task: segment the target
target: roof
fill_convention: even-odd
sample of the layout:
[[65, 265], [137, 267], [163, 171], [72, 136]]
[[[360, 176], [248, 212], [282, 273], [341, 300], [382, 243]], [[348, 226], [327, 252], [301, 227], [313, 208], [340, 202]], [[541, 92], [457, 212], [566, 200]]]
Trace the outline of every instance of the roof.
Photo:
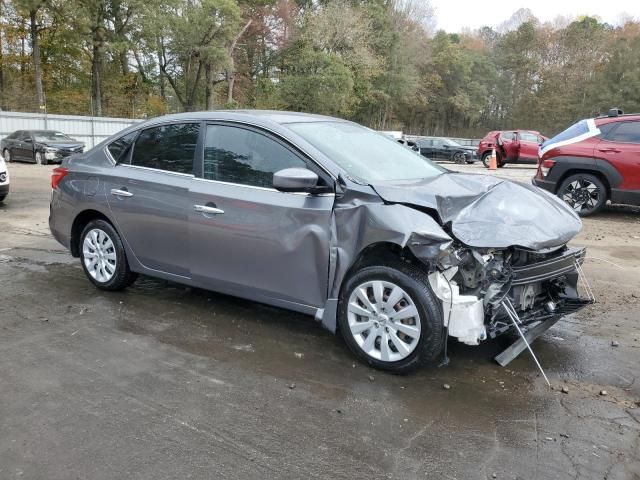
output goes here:
[[347, 122], [346, 120], [322, 115], [299, 112], [295, 112], [268, 110], [218, 110], [214, 111], [206, 111], [190, 112], [168, 115], [154, 118], [149, 120], [149, 123], [177, 120], [247, 120], [252, 119], [272, 122], [282, 124], [308, 122], [337, 121]]

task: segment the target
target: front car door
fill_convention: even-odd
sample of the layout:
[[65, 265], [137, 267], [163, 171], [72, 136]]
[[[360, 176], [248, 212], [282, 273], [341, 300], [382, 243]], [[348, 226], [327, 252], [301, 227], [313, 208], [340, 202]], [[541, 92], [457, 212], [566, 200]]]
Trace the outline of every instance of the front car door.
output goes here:
[[18, 160], [22, 160], [35, 161], [33, 154], [33, 145], [30, 132], [26, 131], [21, 131], [18, 135], [14, 141], [13, 152], [13, 157]]
[[[193, 175], [194, 160], [200, 127], [200, 123], [174, 123], [150, 127], [139, 132], [135, 132], [115, 141], [109, 146], [112, 155], [119, 150], [117, 161], [110, 174], [104, 177], [108, 202], [119, 231], [140, 263], [150, 271], [177, 276], [179, 280], [189, 279], [188, 224], [189, 202], [189, 188]], [[121, 147], [128, 141], [133, 143], [129, 146]]]
[[537, 163], [539, 144], [539, 136], [533, 133], [529, 132], [519, 132], [518, 137], [519, 135], [520, 144], [519, 161], [526, 163]]
[[203, 149], [199, 160], [201, 169], [191, 185], [190, 243], [192, 280], [195, 285], [302, 311], [309, 307], [321, 307], [326, 302], [328, 285], [331, 217], [335, 195], [331, 193], [318, 195], [280, 192], [273, 188], [273, 173], [285, 168], [307, 168], [318, 174], [322, 184], [333, 187], [331, 178], [309, 159], [280, 139], [261, 130], [235, 124], [214, 123], [206, 126]]
[[506, 162], [517, 162], [519, 155], [520, 145], [517, 136], [516, 132], [512, 131], [506, 131], [500, 133], [498, 139], [498, 143], [501, 154]]

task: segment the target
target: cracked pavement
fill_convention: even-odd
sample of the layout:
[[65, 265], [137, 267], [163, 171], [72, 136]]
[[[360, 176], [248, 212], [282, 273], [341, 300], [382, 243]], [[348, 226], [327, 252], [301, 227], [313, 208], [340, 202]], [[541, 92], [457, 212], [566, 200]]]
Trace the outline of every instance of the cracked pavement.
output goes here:
[[[640, 479], [640, 351], [640, 209], [615, 206], [588, 220], [575, 243], [588, 246], [589, 256], [585, 266], [598, 303], [559, 323], [532, 345], [554, 387], [549, 391], [526, 352], [504, 369], [491, 360], [509, 341], [499, 339], [474, 348], [450, 341], [451, 366], [427, 368], [407, 376], [393, 376], [367, 368], [351, 357], [342, 341], [305, 316], [159, 280], [140, 278], [133, 287], [122, 293], [98, 292], [85, 278], [79, 264], [50, 237], [47, 224], [50, 168], [12, 163], [12, 192], [0, 210], [0, 413], [0, 479], [121, 479], [225, 478], [236, 479], [295, 478], [492, 479]], [[509, 166], [496, 174], [528, 182], [532, 168]], [[480, 165], [454, 167], [482, 174]]]

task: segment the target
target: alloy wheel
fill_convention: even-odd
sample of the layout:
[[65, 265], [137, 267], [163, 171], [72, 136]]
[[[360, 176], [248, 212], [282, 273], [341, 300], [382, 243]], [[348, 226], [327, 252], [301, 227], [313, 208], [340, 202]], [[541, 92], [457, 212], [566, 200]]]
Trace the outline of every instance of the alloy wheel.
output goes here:
[[456, 164], [463, 164], [465, 161], [465, 156], [463, 153], [459, 152], [458, 152], [454, 154], [453, 159]]
[[3, 156], [6, 163], [10, 163], [11, 161], [11, 154], [9, 150], [10, 149], [5, 149], [3, 153]]
[[420, 316], [413, 300], [405, 290], [391, 282], [378, 280], [374, 280], [358, 285], [351, 293], [348, 303], [347, 316], [350, 332], [358, 346], [370, 357], [385, 362], [394, 362], [404, 359], [414, 351], [419, 341], [421, 332]]
[[35, 155], [35, 160], [36, 164], [41, 165], [43, 164], [42, 154], [40, 152], [36, 152]]
[[596, 208], [599, 202], [602, 193], [597, 185], [586, 179], [577, 179], [567, 185], [562, 193], [562, 199], [578, 213], [583, 213], [588, 212]]
[[117, 259], [114, 243], [107, 233], [100, 229], [92, 229], [86, 235], [83, 242], [83, 260], [87, 271], [93, 279], [101, 283], [105, 283], [111, 280], [116, 273]]

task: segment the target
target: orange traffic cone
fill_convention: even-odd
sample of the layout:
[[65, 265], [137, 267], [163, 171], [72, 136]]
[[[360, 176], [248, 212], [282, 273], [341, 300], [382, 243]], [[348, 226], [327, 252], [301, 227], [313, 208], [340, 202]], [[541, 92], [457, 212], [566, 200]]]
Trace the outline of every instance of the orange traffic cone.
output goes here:
[[495, 147], [493, 150], [492, 148], [492, 153], [490, 159], [489, 166], [489, 170], [497, 170], [497, 160]]

